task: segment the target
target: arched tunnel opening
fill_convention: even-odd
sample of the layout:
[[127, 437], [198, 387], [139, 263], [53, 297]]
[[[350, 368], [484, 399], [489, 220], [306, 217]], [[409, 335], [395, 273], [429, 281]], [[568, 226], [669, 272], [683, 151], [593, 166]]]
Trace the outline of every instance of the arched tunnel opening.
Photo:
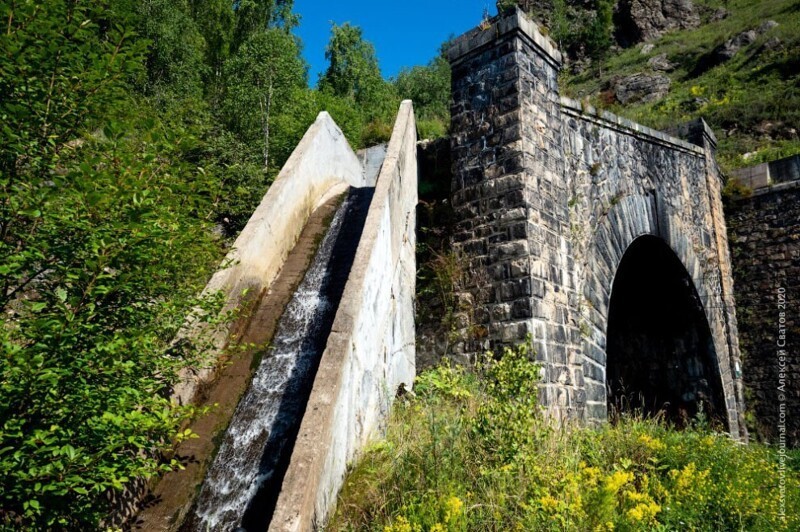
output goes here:
[[710, 330], [703, 307], [691, 277], [676, 255], [661, 238], [645, 236], [635, 240], [625, 252], [614, 279], [610, 301], [607, 334], [607, 384], [609, 416], [624, 412], [640, 412], [646, 416], [659, 414], [678, 426], [684, 426], [701, 413], [716, 424], [726, 425], [726, 420], [719, 368]]

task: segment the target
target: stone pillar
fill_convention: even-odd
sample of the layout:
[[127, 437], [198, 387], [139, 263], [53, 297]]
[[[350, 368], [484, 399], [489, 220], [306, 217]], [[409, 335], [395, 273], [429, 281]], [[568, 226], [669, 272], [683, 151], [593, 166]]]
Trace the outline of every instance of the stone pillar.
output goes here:
[[722, 201], [722, 192], [723, 180], [716, 158], [717, 139], [710, 127], [703, 119], [699, 118], [676, 128], [673, 133], [702, 148], [705, 155], [706, 181], [708, 197], [708, 219], [705, 223], [710, 229], [713, 240], [713, 255], [715, 262], [717, 279], [712, 284], [718, 300], [716, 309], [707, 309], [721, 315], [717, 321], [723, 328], [721, 334], [727, 341], [729, 367], [720, 369], [723, 373], [729, 372], [731, 378], [722, 380], [730, 383], [723, 391], [729, 412], [736, 412], [735, 420], [729, 415], [730, 432], [746, 443], [748, 436], [744, 416], [745, 409], [742, 364], [734, 296], [733, 273], [725, 218]]
[[449, 51], [453, 94], [451, 133], [453, 168], [452, 199], [456, 217], [454, 249], [463, 259], [467, 291], [460, 295], [462, 351], [468, 355], [524, 341], [530, 334], [537, 359], [543, 366], [541, 400], [555, 417], [583, 417], [585, 397], [576, 311], [578, 299], [571, 246], [568, 199], [569, 195], [563, 160], [561, 108], [556, 81], [562, 58], [552, 41], [542, 35], [537, 26], [519, 11], [473, 30], [456, 40]]

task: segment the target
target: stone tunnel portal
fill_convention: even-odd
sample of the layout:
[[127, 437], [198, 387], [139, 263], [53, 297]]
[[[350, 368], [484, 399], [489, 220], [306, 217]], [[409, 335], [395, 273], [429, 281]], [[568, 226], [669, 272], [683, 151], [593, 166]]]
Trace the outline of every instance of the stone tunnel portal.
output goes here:
[[607, 334], [607, 386], [609, 415], [627, 411], [640, 411], [647, 416], [662, 413], [668, 420], [682, 426], [701, 411], [713, 421], [725, 425], [727, 419], [716, 355], [705, 311], [689, 274], [675, 254], [662, 239], [652, 236], [642, 236], [633, 241], [624, 254], [614, 279], [610, 301]]

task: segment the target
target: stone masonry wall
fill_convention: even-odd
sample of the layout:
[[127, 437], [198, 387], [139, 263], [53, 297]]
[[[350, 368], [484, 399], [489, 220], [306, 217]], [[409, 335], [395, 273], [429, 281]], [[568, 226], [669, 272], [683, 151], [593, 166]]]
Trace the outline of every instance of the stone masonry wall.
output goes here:
[[[724, 291], [722, 278], [730, 286], [730, 271], [724, 221], [721, 215], [720, 182], [713, 159], [714, 140], [710, 133], [694, 138], [701, 146], [693, 145], [612, 115], [581, 106], [578, 102], [562, 99], [566, 128], [564, 144], [570, 187], [571, 238], [582, 299], [578, 303], [582, 335], [588, 411], [589, 419], [603, 419], [606, 415], [606, 337], [611, 289], [617, 269], [628, 246], [639, 237], [649, 235], [662, 239], [681, 261], [699, 296], [712, 336], [718, 365], [716, 378], [720, 379], [729, 427], [733, 433], [739, 433], [742, 395], [735, 369], [739, 356], [735, 338], [736, 326], [730, 289]], [[720, 234], [723, 239], [721, 248], [716, 244]]]
[[530, 334], [543, 371], [540, 398], [553, 416], [599, 421], [606, 419], [606, 329], [612, 281], [626, 248], [639, 236], [654, 235], [666, 242], [685, 267], [701, 297], [713, 339], [729, 427], [733, 435], [740, 436], [742, 402], [732, 285], [713, 136], [702, 123], [692, 128], [697, 146], [559, 97], [557, 82], [561, 54], [520, 11], [457, 38], [450, 51], [453, 90], [451, 151], [453, 162], [452, 202], [455, 213], [454, 250], [461, 255], [471, 283], [460, 297], [462, 342], [456, 350], [470, 354], [522, 341]]
[[453, 74], [453, 93], [451, 150], [453, 161], [453, 206], [457, 215], [454, 239], [456, 252], [463, 255], [473, 284], [463, 307], [475, 311], [463, 318], [464, 344], [456, 348], [472, 353], [518, 342], [531, 334], [538, 357], [544, 363], [541, 399], [556, 416], [582, 417], [585, 402], [577, 322], [573, 313], [576, 300], [574, 269], [568, 238], [569, 224], [557, 82], [561, 56], [552, 43], [543, 37], [532, 22], [520, 14], [498, 20], [489, 30], [477, 29], [458, 40], [450, 51]]
[[[753, 425], [759, 438], [776, 443], [780, 443], [782, 410], [785, 417], [786, 444], [796, 447], [800, 446], [800, 355], [798, 349], [800, 337], [800, 217], [800, 182], [796, 181], [775, 188], [758, 190], [750, 197], [731, 202], [727, 211], [734, 268], [734, 275], [746, 387], [749, 391], [748, 407], [754, 415]], [[780, 339], [782, 327], [785, 331], [785, 339]], [[780, 312], [785, 313], [782, 325]], [[780, 289], [785, 290], [781, 300]]]

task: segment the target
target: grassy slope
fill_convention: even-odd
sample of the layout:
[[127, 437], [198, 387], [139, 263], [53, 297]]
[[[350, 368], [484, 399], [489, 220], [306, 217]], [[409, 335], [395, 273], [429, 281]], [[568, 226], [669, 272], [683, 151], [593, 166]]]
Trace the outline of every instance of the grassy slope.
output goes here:
[[479, 376], [462, 368], [441, 367], [421, 373], [415, 386], [416, 397], [396, 402], [385, 440], [373, 445], [349, 473], [328, 530], [381, 530], [385, 532], [552, 530], [798, 530], [800, 526], [800, 454], [793, 452], [788, 457], [786, 475], [786, 519], [779, 517], [780, 476], [776, 449], [757, 444], [742, 446], [700, 424], [689, 430], [676, 431], [657, 421], [624, 416], [617, 424], [594, 429], [568, 427], [560, 431], [544, 420], [535, 403], [537, 369], [524, 357], [508, 351], [501, 362]]
[[[719, 139], [718, 155], [723, 168], [730, 169], [800, 153], [800, 142], [797, 138], [770, 140], [753, 129], [763, 122], [783, 122], [785, 128], [800, 127], [800, 3], [795, 0], [695, 0], [702, 13], [703, 24], [697, 29], [672, 32], [653, 42], [655, 48], [647, 55], [641, 54], [641, 45], [622, 51], [578, 76], [566, 74], [562, 84], [565, 94], [578, 98], [588, 98], [595, 104], [659, 130], [696, 117], [704, 117], [715, 131]], [[611, 102], [602, 92], [607, 90], [611, 79], [641, 71], [651, 72], [646, 60], [665, 52], [669, 60], [678, 65], [669, 75], [673, 82], [670, 92], [663, 100], [654, 103], [623, 106]], [[744, 49], [731, 60], [696, 77], [691, 74], [702, 57], [730, 38], [744, 31], [757, 28], [766, 20], [777, 21], [780, 25], [759, 36], [756, 42]], [[717, 7], [725, 7], [731, 14], [724, 20], [708, 23], [708, 17]], [[779, 48], [761, 52], [763, 43], [776, 36], [783, 42]], [[708, 102], [700, 105], [692, 103], [699, 97]], [[741, 156], [749, 152], [758, 152], [746, 160]]]

